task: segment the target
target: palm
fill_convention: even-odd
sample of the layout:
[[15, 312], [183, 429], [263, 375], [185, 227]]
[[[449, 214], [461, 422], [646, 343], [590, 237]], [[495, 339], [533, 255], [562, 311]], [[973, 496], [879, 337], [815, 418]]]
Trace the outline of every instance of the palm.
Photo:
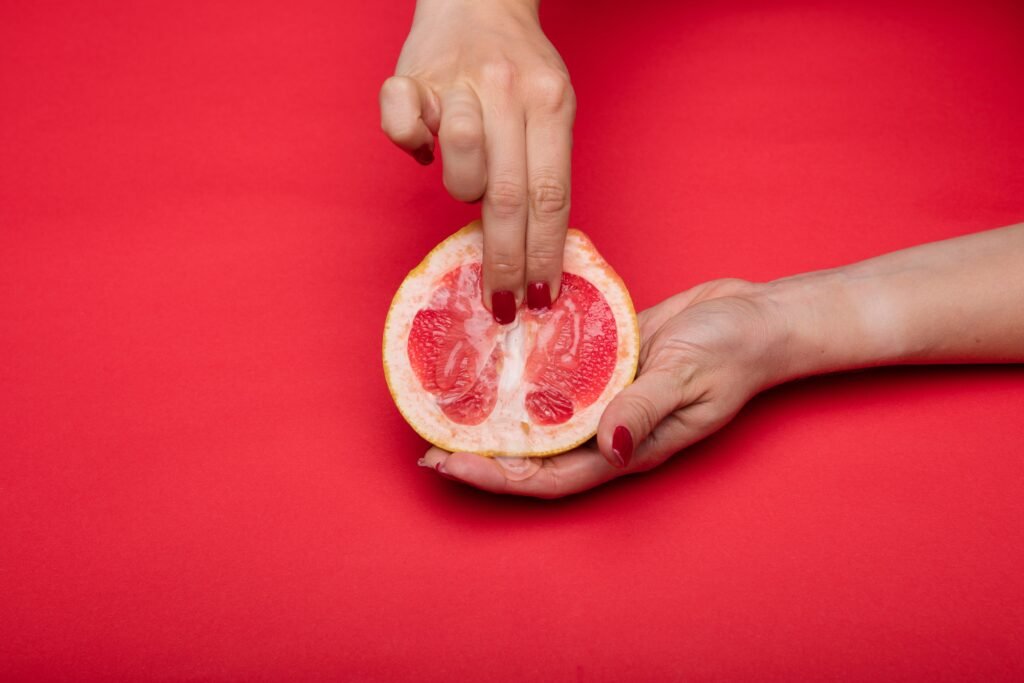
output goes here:
[[488, 491], [553, 498], [586, 490], [627, 473], [647, 470], [660, 464], [680, 450], [725, 425], [760, 387], [756, 377], [740, 370], [751, 365], [731, 361], [755, 356], [760, 345], [753, 342], [761, 323], [759, 310], [745, 295], [751, 285], [738, 281], [721, 281], [686, 291], [638, 314], [642, 341], [638, 378], [654, 373], [669, 373], [673, 385], [678, 387], [678, 406], [662, 420], [651, 419], [648, 437], [638, 445], [633, 463], [626, 469], [615, 468], [602, 456], [594, 439], [567, 453], [546, 458], [495, 460], [467, 453], [447, 454], [439, 449], [431, 448], [423, 462], [429, 466], [443, 461], [446, 470], [456, 478]]

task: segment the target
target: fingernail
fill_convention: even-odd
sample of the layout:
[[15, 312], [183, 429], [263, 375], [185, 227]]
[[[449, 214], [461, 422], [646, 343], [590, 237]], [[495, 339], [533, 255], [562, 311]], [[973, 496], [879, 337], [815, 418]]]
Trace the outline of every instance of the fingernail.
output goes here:
[[632, 456], [633, 450], [633, 440], [630, 431], [624, 426], [617, 426], [614, 431], [612, 442], [612, 454], [616, 461], [616, 466], [621, 468], [628, 465]]
[[422, 165], [428, 165], [432, 163], [434, 159], [434, 155], [430, 146], [425, 144], [418, 148], [413, 152], [413, 156], [416, 160], [416, 161]]
[[547, 282], [533, 282], [528, 285], [527, 290], [527, 304], [529, 309], [536, 310], [541, 310], [551, 307], [551, 299], [549, 286]]
[[493, 291], [492, 298], [492, 313], [496, 322], [503, 325], [511, 323], [515, 320], [516, 314], [516, 306], [515, 295], [510, 290]]
[[447, 479], [454, 480], [457, 478], [451, 475], [444, 469], [443, 462], [437, 462], [434, 467], [435, 471], [441, 476]]

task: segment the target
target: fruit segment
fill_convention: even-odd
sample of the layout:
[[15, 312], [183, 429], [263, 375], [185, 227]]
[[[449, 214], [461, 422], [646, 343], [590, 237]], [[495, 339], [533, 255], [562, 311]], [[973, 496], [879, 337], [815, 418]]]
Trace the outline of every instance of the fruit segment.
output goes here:
[[497, 381], [502, 362], [502, 353], [496, 342], [498, 330], [490, 315], [479, 302], [481, 273], [480, 264], [471, 264], [451, 270], [442, 280], [441, 285], [432, 293], [428, 306], [417, 312], [412, 325], [408, 343], [409, 361], [422, 388], [434, 396], [439, 407], [449, 419], [458, 424], [475, 425], [485, 420], [494, 408], [497, 398]]
[[617, 348], [617, 333], [613, 314], [603, 295], [585, 278], [567, 272], [562, 275], [561, 291], [558, 299], [550, 309], [531, 314], [538, 328], [532, 351], [528, 357], [525, 378], [531, 388], [525, 399], [525, 407], [533, 422], [550, 425], [566, 422], [579, 410], [592, 404], [602, 392], [613, 373]]
[[[524, 394], [522, 421], [551, 425], [567, 422], [577, 411], [590, 405], [601, 393], [614, 371], [617, 342], [615, 319], [605, 297], [585, 278], [564, 272], [560, 296], [553, 306], [539, 311], [523, 310], [516, 325], [524, 329], [496, 324], [480, 302], [480, 265], [471, 263], [448, 272], [430, 296], [428, 305], [415, 314], [408, 343], [408, 357], [422, 388], [431, 394], [447, 417], [459, 425], [477, 425], [493, 412], [501, 387], [512, 394]], [[503, 368], [516, 373], [517, 382], [498, 382]], [[511, 353], [516, 342], [525, 344], [525, 354]], [[523, 363], [525, 358], [525, 368], [510, 368], [510, 361]]]

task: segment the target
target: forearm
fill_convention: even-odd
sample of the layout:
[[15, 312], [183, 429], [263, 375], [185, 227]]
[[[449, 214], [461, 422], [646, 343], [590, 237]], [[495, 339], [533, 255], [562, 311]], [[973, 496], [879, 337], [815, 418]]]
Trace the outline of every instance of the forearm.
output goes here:
[[853, 368], [901, 363], [1024, 362], [1024, 223], [1013, 226], [905, 249], [845, 267], [783, 279], [769, 284], [763, 291], [766, 304], [780, 322], [780, 343], [785, 346], [785, 361], [779, 380]]

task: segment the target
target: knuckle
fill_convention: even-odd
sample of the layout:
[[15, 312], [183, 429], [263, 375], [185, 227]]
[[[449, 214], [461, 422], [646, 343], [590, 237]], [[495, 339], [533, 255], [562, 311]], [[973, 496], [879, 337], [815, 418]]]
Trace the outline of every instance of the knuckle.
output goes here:
[[380, 94], [381, 102], [391, 99], [409, 95], [413, 93], [414, 87], [412, 83], [406, 78], [395, 76], [391, 76], [384, 81], [381, 87]]
[[562, 255], [561, 249], [552, 241], [545, 240], [535, 241], [531, 240], [527, 245], [526, 258], [532, 269], [543, 268], [554, 265]]
[[523, 270], [523, 264], [521, 260], [521, 255], [517, 255], [506, 251], [497, 251], [490, 254], [486, 264], [488, 269], [499, 276], [503, 280], [518, 282], [522, 278]]
[[414, 140], [416, 133], [416, 120], [402, 113], [406, 110], [402, 105], [402, 101], [407, 98], [414, 87], [406, 78], [391, 77], [382, 84], [379, 98], [381, 119], [381, 129], [390, 139], [399, 144], [410, 143]]
[[483, 143], [483, 132], [481, 123], [473, 117], [468, 115], [458, 115], [444, 122], [444, 135], [449, 146], [459, 151], [469, 151], [481, 147]]
[[482, 183], [477, 183], [459, 174], [453, 173], [451, 164], [445, 168], [445, 172], [442, 179], [443, 185], [453, 198], [459, 201], [468, 202], [474, 202], [479, 199], [483, 191]]
[[706, 284], [707, 289], [702, 298], [712, 298], [740, 294], [747, 292], [752, 288], [752, 282], [738, 278], [719, 278]]
[[565, 480], [559, 473], [557, 469], [553, 467], [549, 469], [549, 486], [545, 489], [538, 493], [538, 497], [551, 500], [566, 496], [567, 488]]
[[393, 142], [401, 146], [406, 147], [411, 146], [416, 137], [416, 129], [408, 125], [398, 125], [388, 122], [382, 122], [382, 130]]
[[497, 179], [487, 187], [487, 200], [498, 218], [512, 218], [520, 215], [526, 203], [526, 192], [521, 183], [509, 180]]
[[644, 395], [639, 394], [634, 396], [632, 401], [631, 406], [636, 422], [641, 428], [641, 435], [647, 435], [651, 434], [659, 421], [659, 413], [656, 405], [651, 399]]
[[570, 81], [567, 75], [556, 70], [545, 70], [531, 78], [531, 88], [533, 101], [538, 106], [545, 109], [556, 111], [575, 104], [575, 95]]
[[514, 88], [518, 77], [518, 69], [511, 61], [505, 60], [496, 60], [484, 64], [481, 68], [481, 73], [485, 81], [490, 85], [502, 91], [509, 91]]
[[566, 184], [552, 175], [546, 174], [535, 177], [531, 182], [529, 191], [530, 207], [533, 214], [539, 218], [561, 216], [569, 207], [569, 190]]
[[683, 388], [688, 387], [693, 384], [698, 374], [698, 365], [693, 362], [681, 362], [673, 366], [669, 371], [669, 377], [673, 386]]

